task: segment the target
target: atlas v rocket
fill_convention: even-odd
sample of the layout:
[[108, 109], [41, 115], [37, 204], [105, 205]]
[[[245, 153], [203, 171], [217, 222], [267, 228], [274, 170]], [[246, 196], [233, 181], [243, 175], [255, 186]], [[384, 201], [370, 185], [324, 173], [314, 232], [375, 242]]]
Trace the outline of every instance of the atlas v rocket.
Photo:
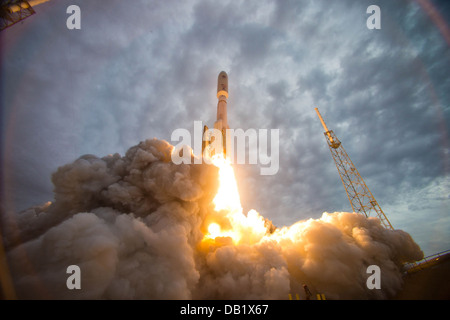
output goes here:
[[[227, 118], [227, 110], [228, 88], [228, 77], [226, 72], [223, 71], [219, 73], [217, 84], [217, 96], [218, 100], [217, 109], [217, 119], [214, 124], [214, 128], [222, 132], [222, 139], [223, 153], [226, 157], [226, 130], [229, 129]], [[209, 144], [209, 140], [202, 142], [202, 155], [204, 150]], [[205, 124], [203, 131], [203, 136], [208, 130], [208, 128]]]

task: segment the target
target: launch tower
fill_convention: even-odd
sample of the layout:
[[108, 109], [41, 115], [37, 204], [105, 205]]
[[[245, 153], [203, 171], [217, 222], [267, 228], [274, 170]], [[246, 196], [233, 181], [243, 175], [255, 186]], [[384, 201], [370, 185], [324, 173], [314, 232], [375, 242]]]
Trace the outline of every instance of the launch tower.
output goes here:
[[17, 0], [4, 0], [0, 5], [0, 31], [36, 13], [27, 1]]
[[315, 110], [325, 130], [324, 134], [329, 148], [337, 168], [351, 205], [354, 212], [365, 214], [366, 217], [377, 216], [383, 226], [387, 229], [394, 229], [386, 216], [367, 186], [340, 142], [331, 129], [329, 131], [317, 107]]

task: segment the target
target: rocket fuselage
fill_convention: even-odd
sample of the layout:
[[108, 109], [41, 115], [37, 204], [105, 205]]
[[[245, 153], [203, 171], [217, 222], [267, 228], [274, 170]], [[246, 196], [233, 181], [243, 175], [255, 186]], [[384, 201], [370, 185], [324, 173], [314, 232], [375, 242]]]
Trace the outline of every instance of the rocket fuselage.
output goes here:
[[[227, 110], [228, 88], [228, 77], [226, 72], [224, 71], [219, 73], [217, 85], [217, 96], [218, 100], [217, 109], [217, 118], [214, 124], [214, 129], [219, 130], [222, 134], [222, 142], [221, 147], [222, 151], [225, 156], [227, 155], [226, 147], [227, 135], [227, 129], [229, 129], [227, 118]], [[207, 136], [205, 141], [205, 134], [208, 135], [208, 127], [204, 125], [203, 134], [202, 151], [202, 155], [203, 155], [205, 148], [209, 146], [212, 141]], [[210, 156], [212, 156], [216, 151], [210, 152]]]
[[228, 77], [226, 72], [223, 71], [218, 75], [217, 92], [218, 103], [217, 108], [217, 118], [213, 128], [223, 131], [221, 130], [225, 129], [229, 129], [227, 118], [227, 110], [228, 88]]

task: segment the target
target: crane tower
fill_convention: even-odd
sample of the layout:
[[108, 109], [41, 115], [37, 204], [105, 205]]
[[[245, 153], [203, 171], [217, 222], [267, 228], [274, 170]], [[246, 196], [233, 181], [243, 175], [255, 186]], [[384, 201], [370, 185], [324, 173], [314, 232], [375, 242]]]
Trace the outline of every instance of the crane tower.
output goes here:
[[31, 6], [27, 1], [21, 0], [2, 0], [0, 6], [0, 31], [36, 13]]
[[329, 148], [337, 168], [351, 205], [354, 212], [363, 214], [367, 217], [374, 216], [378, 217], [382, 225], [387, 229], [394, 229], [386, 216], [367, 186], [340, 142], [332, 130], [329, 131], [317, 107], [315, 109], [325, 131], [324, 133]]

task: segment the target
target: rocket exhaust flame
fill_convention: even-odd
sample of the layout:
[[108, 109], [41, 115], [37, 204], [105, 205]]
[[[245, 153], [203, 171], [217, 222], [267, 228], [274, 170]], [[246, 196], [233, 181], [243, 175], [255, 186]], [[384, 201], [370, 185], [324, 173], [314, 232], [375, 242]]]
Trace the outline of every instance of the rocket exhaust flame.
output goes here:
[[204, 240], [213, 240], [217, 238], [229, 238], [234, 244], [238, 244], [244, 241], [247, 243], [253, 243], [258, 242], [267, 231], [264, 220], [256, 211], [252, 210], [246, 215], [243, 214], [243, 209], [241, 205], [239, 193], [233, 169], [229, 160], [223, 154], [213, 155], [212, 163], [219, 168], [218, 176], [219, 180], [219, 186], [218, 191], [213, 200], [215, 206], [215, 210], [223, 218], [218, 220], [227, 222], [228, 228], [221, 225], [216, 221], [211, 223], [208, 227], [208, 232], [205, 236]]
[[242, 210], [238, 189], [233, 169], [229, 160], [225, 158], [223, 154], [214, 155], [212, 161], [215, 166], [219, 168], [219, 189], [216, 196], [213, 201], [215, 205], [215, 209], [218, 211], [222, 210], [233, 211], [237, 211]]

